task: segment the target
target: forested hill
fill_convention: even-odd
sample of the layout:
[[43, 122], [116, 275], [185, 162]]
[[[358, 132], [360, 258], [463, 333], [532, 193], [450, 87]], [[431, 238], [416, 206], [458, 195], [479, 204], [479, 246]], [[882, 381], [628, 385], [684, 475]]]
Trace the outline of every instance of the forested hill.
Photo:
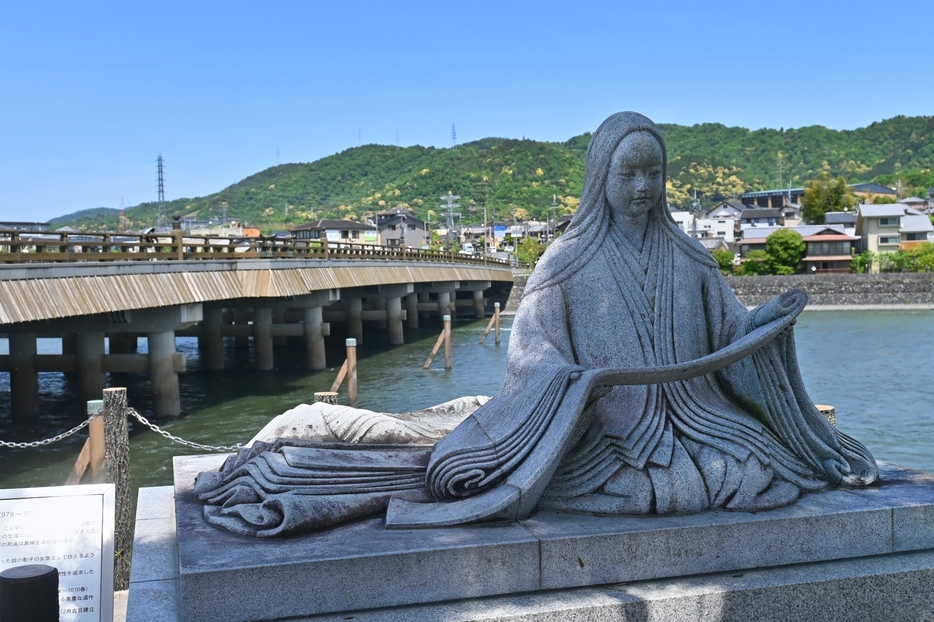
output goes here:
[[[511, 220], [514, 209], [518, 218], [543, 217], [557, 194], [560, 215], [575, 210], [583, 181], [585, 150], [590, 137], [588, 133], [561, 143], [489, 138], [448, 149], [364, 145], [306, 164], [286, 164], [267, 169], [209, 196], [168, 201], [167, 212], [218, 221], [225, 206], [227, 215], [263, 229], [279, 228], [323, 217], [361, 219], [389, 206], [406, 205], [423, 218], [440, 219], [439, 197], [450, 192], [460, 195], [462, 219], [480, 222], [485, 201], [496, 218]], [[669, 154], [669, 202], [687, 207], [692, 202], [694, 189], [704, 205], [751, 190], [802, 185], [826, 171], [853, 181], [877, 181], [891, 185], [898, 175], [904, 188], [934, 186], [934, 117], [899, 117], [854, 130], [835, 131], [820, 126], [783, 130], [764, 129], [755, 131], [716, 124], [686, 126], [663, 124]], [[109, 209], [56, 218], [56, 222], [84, 229], [117, 228], [117, 214]], [[124, 225], [136, 229], [152, 225], [156, 218], [156, 203], [146, 203], [126, 210]]]

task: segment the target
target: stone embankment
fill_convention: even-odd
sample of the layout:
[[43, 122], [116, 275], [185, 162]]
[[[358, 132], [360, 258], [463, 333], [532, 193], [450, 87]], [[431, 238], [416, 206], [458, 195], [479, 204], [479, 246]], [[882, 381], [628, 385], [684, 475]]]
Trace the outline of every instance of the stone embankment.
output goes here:
[[[810, 307], [934, 305], [934, 273], [886, 273], [882, 274], [840, 274], [728, 277], [728, 282], [742, 302], [749, 306], [759, 305], [793, 287], [803, 288], [808, 294]], [[515, 313], [522, 295], [528, 275], [524, 273], [514, 273], [514, 285], [504, 313]]]

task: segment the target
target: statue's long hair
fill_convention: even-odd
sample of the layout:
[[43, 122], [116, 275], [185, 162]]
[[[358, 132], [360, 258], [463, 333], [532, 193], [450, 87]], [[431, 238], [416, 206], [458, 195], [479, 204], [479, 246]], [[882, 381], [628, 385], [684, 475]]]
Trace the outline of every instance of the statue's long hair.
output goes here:
[[[587, 150], [585, 177], [580, 204], [565, 233], [555, 240], [541, 259], [527, 286], [527, 290], [545, 287], [568, 278], [589, 262], [608, 238], [607, 233], [613, 224], [612, 211], [606, 200], [605, 187], [610, 172], [612, 157], [620, 142], [631, 132], [644, 131], [655, 137], [662, 151], [663, 179], [667, 181], [667, 150], [665, 140], [658, 126], [648, 118], [636, 112], [619, 112], [609, 117], [601, 124], [592, 137]], [[681, 231], [669, 213], [664, 190], [650, 212], [650, 226], [658, 226], [684, 252], [694, 260], [712, 267], [718, 266], [709, 251]]]

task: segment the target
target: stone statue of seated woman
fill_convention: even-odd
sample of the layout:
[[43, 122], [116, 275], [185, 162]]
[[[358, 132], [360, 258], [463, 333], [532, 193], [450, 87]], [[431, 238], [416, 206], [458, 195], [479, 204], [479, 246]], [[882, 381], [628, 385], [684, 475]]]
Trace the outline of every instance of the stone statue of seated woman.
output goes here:
[[833, 486], [863, 486], [879, 478], [875, 460], [863, 445], [831, 426], [813, 405], [798, 371], [792, 325], [807, 302], [803, 291], [793, 290], [750, 312], [737, 300], [709, 252], [679, 229], [668, 213], [665, 194], [667, 151], [660, 128], [641, 114], [626, 112], [611, 116], [595, 131], [588, 150], [581, 203], [566, 233], [550, 246], [531, 277], [514, 321], [503, 389], [436, 442], [382, 443], [319, 442], [284, 439], [243, 450], [216, 473], [201, 474], [195, 488], [209, 524], [248, 536], [281, 536], [326, 528], [385, 512], [387, 527], [426, 527], [523, 518], [537, 508], [612, 514], [689, 514], [710, 509], [763, 510], [793, 503], [802, 493]]

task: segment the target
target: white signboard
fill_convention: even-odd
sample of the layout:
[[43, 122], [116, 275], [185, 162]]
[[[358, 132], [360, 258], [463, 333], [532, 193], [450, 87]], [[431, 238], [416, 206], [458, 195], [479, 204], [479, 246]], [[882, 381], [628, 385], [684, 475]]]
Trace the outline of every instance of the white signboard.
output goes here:
[[0, 571], [11, 567], [32, 564], [44, 564], [59, 569], [59, 598], [60, 622], [109, 622], [113, 615], [113, 552], [115, 496], [113, 484], [0, 490]]
[[330, 242], [341, 242], [340, 232], [339, 230], [326, 230], [326, 239]]

